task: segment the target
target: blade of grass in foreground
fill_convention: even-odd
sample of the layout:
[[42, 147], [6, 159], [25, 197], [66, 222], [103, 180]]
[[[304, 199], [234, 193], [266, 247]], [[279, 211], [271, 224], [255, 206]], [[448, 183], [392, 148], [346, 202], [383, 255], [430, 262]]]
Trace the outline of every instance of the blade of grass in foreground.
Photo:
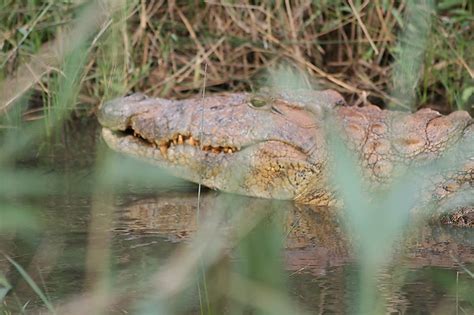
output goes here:
[[12, 287], [8, 281], [2, 273], [0, 273], [0, 304], [3, 303], [5, 297]]
[[422, 67], [427, 43], [431, 30], [431, 21], [434, 10], [433, 0], [423, 0], [421, 1], [408, 1], [405, 15], [403, 32], [399, 35], [399, 41], [396, 50], [394, 67], [392, 79], [393, 83], [393, 87], [392, 96], [400, 102], [397, 104], [389, 104], [390, 109], [412, 110], [416, 110], [416, 89], [418, 82], [422, 76]]
[[56, 314], [56, 313], [52, 304], [33, 280], [23, 268], [10, 257], [8, 255], [4, 254], [3, 254], [6, 259], [13, 265], [33, 290], [40, 298], [45, 305], [52, 314]]

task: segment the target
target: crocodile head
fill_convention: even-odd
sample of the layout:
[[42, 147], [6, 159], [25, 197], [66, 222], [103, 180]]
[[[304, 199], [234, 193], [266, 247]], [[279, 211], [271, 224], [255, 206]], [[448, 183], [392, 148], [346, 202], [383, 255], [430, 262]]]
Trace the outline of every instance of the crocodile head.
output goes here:
[[[295, 103], [284, 97], [273, 98], [240, 93], [177, 101], [149, 98], [139, 93], [107, 102], [100, 109], [98, 115], [99, 121], [103, 127], [102, 135], [109, 147], [116, 151], [146, 160], [169, 170], [175, 175], [194, 182], [200, 182], [208, 187], [239, 194], [268, 198], [285, 199], [297, 199], [309, 190], [315, 191], [314, 185], [323, 185], [325, 158], [326, 153], [324, 136], [320, 124], [316, 123], [317, 111], [306, 111], [303, 105]], [[323, 107], [331, 106], [344, 101], [335, 91], [310, 92], [313, 104]]]

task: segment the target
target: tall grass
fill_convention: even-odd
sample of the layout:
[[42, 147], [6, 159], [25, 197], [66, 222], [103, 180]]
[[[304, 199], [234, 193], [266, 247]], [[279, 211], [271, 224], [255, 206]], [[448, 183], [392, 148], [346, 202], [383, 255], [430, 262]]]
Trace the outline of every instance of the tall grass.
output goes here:
[[[352, 103], [400, 104], [408, 108], [415, 108], [435, 102], [438, 109], [448, 111], [457, 108], [472, 110], [474, 89], [472, 85], [472, 23], [473, 3], [466, 1], [439, 1], [436, 8], [429, 2], [422, 8], [405, 1], [342, 1], [298, 2], [282, 1], [238, 4], [227, 2], [191, 2], [173, 5], [154, 1], [82, 1], [78, 2], [30, 1], [3, 1], [0, 5], [0, 48], [1, 52], [0, 121], [1, 134], [0, 171], [0, 233], [23, 232], [42, 229], [40, 215], [44, 209], [31, 206], [30, 200], [62, 193], [62, 178], [43, 169], [31, 170], [17, 165], [27, 151], [43, 152], [42, 143], [62, 143], [62, 129], [69, 117], [88, 117], [103, 100], [135, 89], [166, 97], [183, 97], [197, 93], [202, 86], [204, 62], [208, 65], [207, 92], [257, 89], [251, 78], [260, 77], [263, 70], [284, 60], [296, 65], [314, 78], [319, 86], [331, 86], [344, 93]], [[200, 285], [202, 301], [201, 314], [220, 314], [223, 308], [233, 313], [276, 314], [304, 314], [288, 293], [281, 251], [285, 239], [279, 216], [284, 212], [284, 205], [253, 200], [245, 202], [224, 198], [216, 202], [217, 215], [201, 220], [199, 231], [188, 246], [182, 246], [168, 258], [163, 266], [148, 271], [143, 282], [129, 284], [124, 288], [116, 287], [112, 265], [113, 200], [132, 180], [156, 187], [169, 186], [171, 179], [158, 171], [154, 172], [118, 158], [102, 148], [98, 150], [92, 185], [83, 191], [93, 198], [86, 258], [86, 292], [69, 300], [50, 301], [41, 294], [47, 306], [61, 314], [105, 313], [111, 305], [122, 305], [142, 314], [184, 312], [188, 310], [180, 304], [187, 292]], [[359, 260], [361, 271], [359, 278], [360, 298], [356, 309], [362, 314], [384, 312], [385, 305], [376, 285], [377, 274], [389, 259], [391, 246], [404, 231], [414, 200], [400, 198], [413, 192], [417, 183], [396, 186], [385, 192], [385, 211], [380, 211], [380, 204], [369, 203], [352, 161], [343, 145], [334, 140], [334, 183], [340, 187], [347, 206], [348, 229], [360, 239]], [[272, 84], [297, 87], [309, 81], [298, 76], [276, 78]], [[11, 287], [5, 272], [0, 274], [0, 302], [4, 300]], [[24, 304], [0, 306], [2, 312], [25, 311]], [[32, 283], [41, 282], [27, 275], [32, 269], [18, 267], [24, 278]], [[236, 248], [237, 261], [228, 262], [228, 248]], [[134, 301], [129, 291], [138, 292], [140, 297]], [[232, 228], [235, 234], [228, 234], [227, 228]], [[38, 293], [42, 288], [32, 285]], [[381, 222], [390, 222], [382, 228]]]

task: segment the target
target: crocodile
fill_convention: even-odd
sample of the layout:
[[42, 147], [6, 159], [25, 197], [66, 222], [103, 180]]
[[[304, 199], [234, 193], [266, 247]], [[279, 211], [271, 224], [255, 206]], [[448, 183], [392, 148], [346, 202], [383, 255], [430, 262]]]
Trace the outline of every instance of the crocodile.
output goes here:
[[330, 178], [336, 167], [331, 161], [335, 154], [330, 145], [331, 134], [338, 134], [350, 151], [356, 156], [358, 167], [365, 184], [373, 188], [384, 187], [412, 167], [418, 169], [442, 159], [452, 161], [450, 166], [428, 175], [422, 190], [429, 191], [429, 199], [439, 203], [460, 191], [471, 191], [474, 186], [474, 125], [472, 117], [465, 111], [456, 111], [446, 116], [432, 109], [421, 109], [414, 113], [387, 110], [371, 105], [360, 107], [347, 105], [340, 94], [332, 90], [317, 91], [299, 91], [275, 93], [233, 93], [180, 100], [153, 98], [139, 93], [105, 102], [98, 110], [98, 119], [102, 127], [102, 136], [109, 147], [118, 152], [145, 160], [164, 168], [179, 177], [222, 191], [256, 197], [287, 200], [323, 206], [342, 205], [337, 187]]

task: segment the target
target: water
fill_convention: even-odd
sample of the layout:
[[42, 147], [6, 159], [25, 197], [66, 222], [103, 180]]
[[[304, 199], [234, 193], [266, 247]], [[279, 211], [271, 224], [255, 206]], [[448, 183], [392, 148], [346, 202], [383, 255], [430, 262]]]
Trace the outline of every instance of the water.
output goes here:
[[[71, 302], [100, 283], [109, 290], [127, 297], [106, 307], [108, 313], [127, 313], [141, 309], [144, 294], [140, 284], [150, 282], [150, 276], [156, 273], [176, 251], [192, 244], [197, 228], [221, 214], [222, 210], [211, 205], [221, 202], [221, 198], [231, 198], [240, 208], [221, 217], [219, 228], [230, 234], [234, 233], [231, 219], [235, 212], [247, 212], [250, 223], [254, 214], [270, 205], [274, 210], [262, 214], [263, 220], [254, 229], [258, 232], [250, 238], [257, 250], [265, 251], [263, 265], [278, 272], [276, 261], [281, 260], [285, 274], [283, 280], [275, 279], [275, 288], [284, 287], [301, 308], [309, 313], [337, 314], [354, 312], [358, 294], [358, 274], [357, 255], [351, 245], [357, 241], [345, 236], [343, 222], [332, 211], [296, 205], [289, 202], [278, 203], [248, 198], [230, 197], [210, 191], [204, 193], [200, 219], [196, 215], [196, 186], [178, 181], [156, 187], [145, 183], [123, 182], [119, 193], [98, 196], [94, 194], [96, 178], [94, 174], [95, 148], [98, 138], [95, 126], [89, 123], [76, 125], [73, 130], [87, 130], [79, 136], [69, 130], [67, 144], [54, 146], [39, 158], [34, 157], [18, 162], [19, 168], [37, 169], [60, 176], [61, 184], [49, 195], [32, 198], [27, 202], [37, 209], [34, 216], [41, 227], [26, 233], [20, 228], [0, 236], [0, 250], [21, 265], [55, 305], [63, 305]], [[474, 281], [460, 265], [474, 271], [474, 230], [432, 224], [418, 227], [410, 233], [406, 242], [394, 249], [394, 259], [378, 275], [377, 288], [389, 312], [396, 313], [474, 314]], [[26, 313], [36, 313], [45, 306], [19, 273], [2, 255], [0, 259], [0, 269], [13, 287], [3, 303], [6, 310], [16, 313], [23, 307]], [[231, 245], [223, 250], [206, 273], [209, 296], [227, 286], [219, 275], [245, 270], [246, 252], [254, 250], [247, 244], [245, 248], [236, 249]], [[193, 314], [201, 312], [200, 299], [196, 284], [191, 284], [171, 307], [179, 313]], [[225, 313], [236, 301], [227, 298], [224, 303], [211, 295], [210, 301]], [[282, 252], [275, 237], [281, 237]], [[276, 225], [282, 234], [272, 232]]]

